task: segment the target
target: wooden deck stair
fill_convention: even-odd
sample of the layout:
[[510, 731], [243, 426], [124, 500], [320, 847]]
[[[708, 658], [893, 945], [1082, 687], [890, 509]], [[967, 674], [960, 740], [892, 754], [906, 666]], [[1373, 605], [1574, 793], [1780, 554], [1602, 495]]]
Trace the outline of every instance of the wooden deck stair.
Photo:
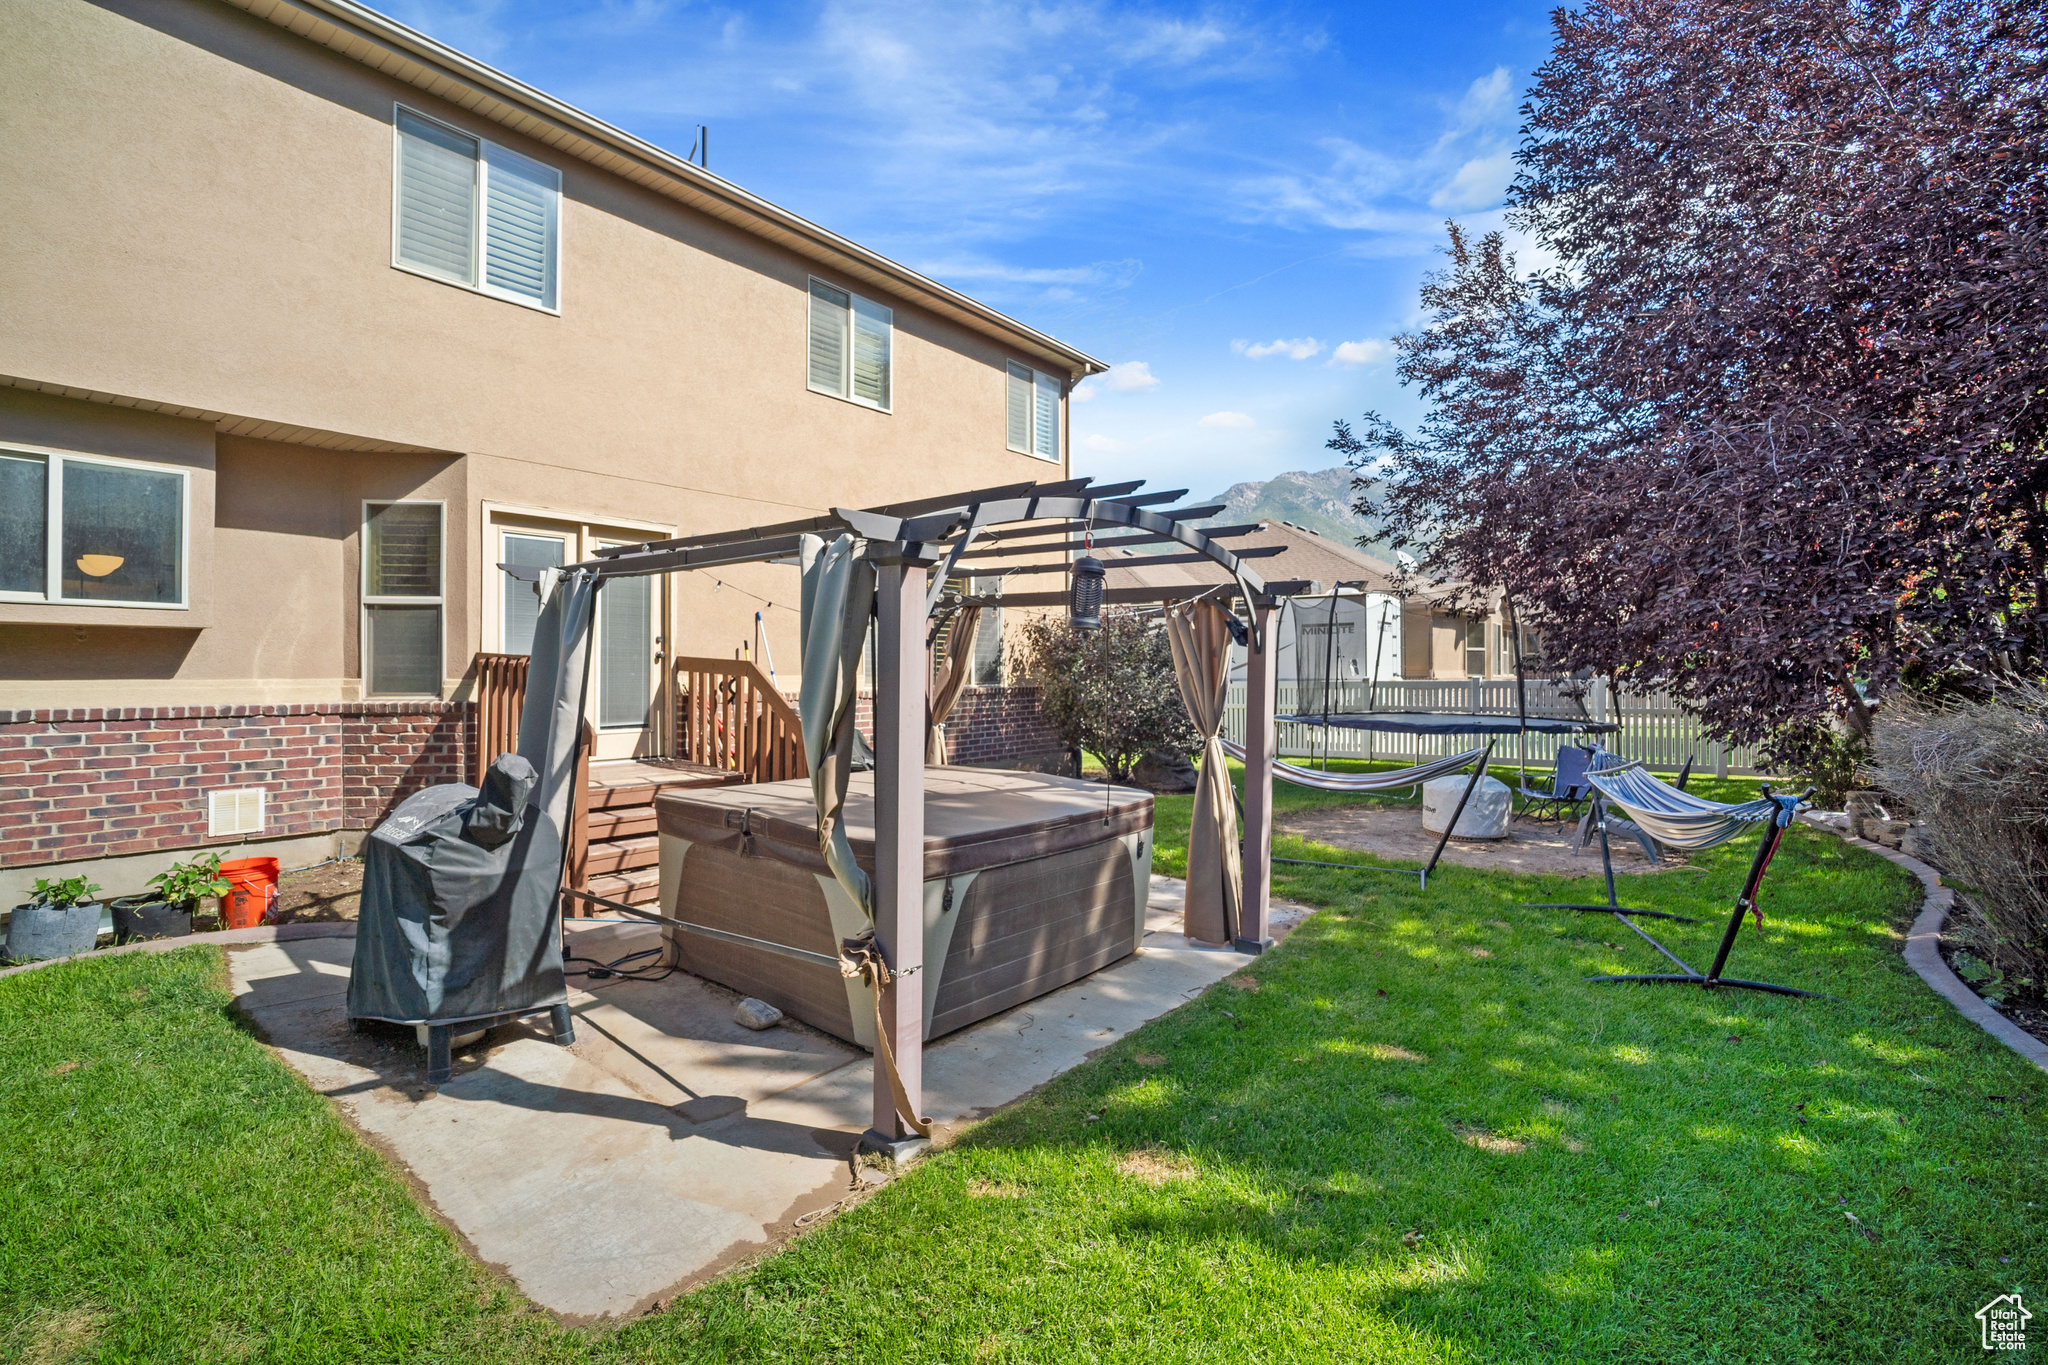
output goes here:
[[592, 893], [633, 905], [653, 905], [659, 897], [658, 843], [654, 801], [661, 790], [723, 785], [744, 780], [743, 773], [679, 760], [598, 762], [590, 765], [585, 804], [579, 818], [586, 831], [580, 865], [571, 871], [572, 883]]
[[[659, 850], [654, 801], [660, 790], [779, 780], [807, 775], [797, 714], [772, 681], [751, 661], [684, 657], [673, 664], [675, 726], [679, 758], [592, 762], [594, 734], [586, 721], [580, 765], [587, 793], [577, 809], [565, 870], [566, 885], [632, 905], [651, 905], [659, 899]], [[500, 753], [516, 748], [529, 661], [526, 655], [478, 653], [474, 662], [477, 732], [474, 784], [482, 785], [488, 764]], [[596, 907], [570, 900], [569, 913], [588, 913]]]

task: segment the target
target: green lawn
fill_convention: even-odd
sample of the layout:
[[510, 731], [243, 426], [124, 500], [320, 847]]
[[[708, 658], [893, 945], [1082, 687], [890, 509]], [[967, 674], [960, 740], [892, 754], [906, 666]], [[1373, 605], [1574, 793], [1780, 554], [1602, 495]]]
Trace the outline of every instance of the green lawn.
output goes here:
[[[1596, 880], [1516, 879], [1445, 866], [1422, 895], [1404, 880], [1297, 867], [1283, 894], [1329, 907], [1246, 973], [1125, 1040], [786, 1250], [647, 1319], [607, 1331], [562, 1330], [472, 1266], [390, 1170], [235, 1023], [212, 948], [85, 962], [0, 981], [0, 1359], [98, 1360], [1391, 1361], [1949, 1361], [1977, 1356], [1974, 1310], [1998, 1292], [2038, 1292], [2048, 1261], [2040, 1172], [2048, 1169], [2048, 1079], [1954, 1015], [1898, 959], [1898, 928], [1917, 892], [1890, 864], [1795, 828], [1765, 888], [1766, 932], [1746, 931], [1735, 960], [1746, 973], [1832, 993], [1834, 1002], [1582, 983], [1589, 972], [1657, 969], [1655, 957], [1610, 919], [1519, 909], [1522, 899], [1584, 898]], [[1667, 933], [1680, 955], [1705, 960], [1749, 853], [1746, 839], [1670, 874], [1624, 879], [1624, 899], [1708, 917]], [[1187, 802], [1161, 802], [1162, 862]]]

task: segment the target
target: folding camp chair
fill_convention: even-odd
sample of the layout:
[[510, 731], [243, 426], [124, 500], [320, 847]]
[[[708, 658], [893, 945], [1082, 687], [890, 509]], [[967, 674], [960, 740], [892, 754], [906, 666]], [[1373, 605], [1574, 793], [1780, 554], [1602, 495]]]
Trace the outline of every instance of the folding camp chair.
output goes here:
[[1545, 810], [1561, 826], [1587, 799], [1591, 789], [1586, 777], [1592, 752], [1580, 745], [1565, 745], [1557, 750], [1547, 790], [1519, 784], [1517, 791], [1526, 800], [1521, 815], [1543, 820]]

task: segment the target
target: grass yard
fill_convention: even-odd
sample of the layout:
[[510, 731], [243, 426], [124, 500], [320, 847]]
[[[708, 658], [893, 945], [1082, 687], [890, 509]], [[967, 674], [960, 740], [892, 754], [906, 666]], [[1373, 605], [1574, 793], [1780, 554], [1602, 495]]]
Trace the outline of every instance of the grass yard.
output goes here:
[[[1657, 969], [1654, 954], [1610, 919], [1519, 909], [1519, 900], [1586, 898], [1597, 879], [1511, 878], [1445, 865], [1423, 895], [1402, 879], [1283, 867], [1280, 894], [1329, 907], [1244, 973], [1130, 1037], [785, 1250], [650, 1317], [615, 1329], [563, 1330], [474, 1267], [393, 1172], [235, 1022], [212, 947], [86, 962], [0, 980], [0, 1358], [32, 1360], [549, 1361], [1950, 1361], [1977, 1356], [1975, 1309], [1999, 1292], [2040, 1290], [2047, 1265], [2048, 1079], [1960, 1019], [1901, 963], [1897, 931], [1918, 893], [1889, 863], [1795, 828], [1766, 884], [1766, 932], [1747, 930], [1733, 960], [1748, 974], [1832, 993], [1836, 1002], [1582, 983], [1586, 973]], [[1750, 852], [1746, 838], [1664, 875], [1624, 879], [1624, 900], [1706, 917], [1667, 932], [1682, 957], [1706, 959]], [[1160, 802], [1161, 867], [1186, 829], [1187, 798]], [[1284, 804], [1332, 799], [1282, 788]]]

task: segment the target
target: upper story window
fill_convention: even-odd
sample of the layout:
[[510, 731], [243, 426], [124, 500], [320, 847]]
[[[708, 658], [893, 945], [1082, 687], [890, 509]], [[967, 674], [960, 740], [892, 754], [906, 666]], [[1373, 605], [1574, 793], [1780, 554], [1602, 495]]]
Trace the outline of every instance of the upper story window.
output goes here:
[[1007, 443], [1009, 449], [1055, 461], [1060, 460], [1060, 381], [1053, 376], [1011, 360], [1008, 365], [1007, 394]]
[[396, 119], [393, 263], [396, 267], [470, 288], [489, 295], [551, 311], [558, 311], [560, 172], [400, 106]]
[[444, 505], [438, 501], [366, 503], [364, 507], [363, 570], [363, 670], [368, 696], [439, 696], [443, 674], [443, 537]]
[[66, 602], [128, 606], [183, 608], [186, 604], [186, 568], [189, 475], [183, 470], [63, 453], [0, 449], [0, 600]]
[[809, 312], [808, 386], [812, 391], [824, 393], [887, 412], [891, 410], [893, 310], [813, 278], [810, 282]]

